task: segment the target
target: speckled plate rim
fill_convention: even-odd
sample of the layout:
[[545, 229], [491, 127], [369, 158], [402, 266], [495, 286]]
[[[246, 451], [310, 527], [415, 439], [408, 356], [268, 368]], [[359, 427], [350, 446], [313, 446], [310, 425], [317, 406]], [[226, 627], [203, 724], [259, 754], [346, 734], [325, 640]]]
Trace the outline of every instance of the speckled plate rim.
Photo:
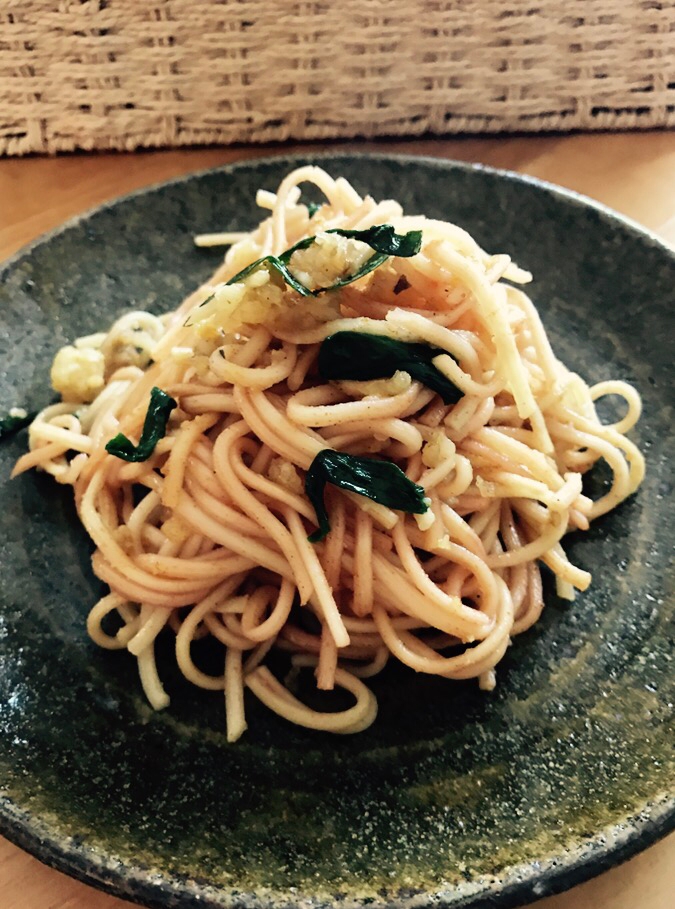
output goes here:
[[[367, 900], [372, 909], [395, 906], [399, 909], [420, 909], [427, 906], [480, 909], [490, 907], [512, 909], [548, 895], [560, 893], [623, 862], [675, 830], [675, 792], [646, 803], [638, 814], [621, 817], [575, 848], [568, 848], [558, 857], [518, 864], [502, 878], [483, 876], [451, 890], [402, 894], [393, 901]], [[335, 906], [336, 901], [309, 897], [289, 899], [285, 904], [275, 897], [216, 888], [203, 879], [161, 875], [140, 865], [125, 864], [69, 838], [57, 838], [46, 822], [15, 805], [9, 798], [0, 795], [0, 834], [52, 868], [108, 893], [152, 907], [179, 906], [183, 909], [263, 909], [301, 906], [322, 909]], [[198, 170], [169, 180], [157, 182], [105, 202], [71, 218], [27, 244], [0, 265], [0, 281], [14, 265], [40, 247], [100, 211], [112, 208], [127, 200], [146, 195], [214, 173], [236, 174], [237, 170], [286, 162], [289, 168], [305, 164], [319, 164], [347, 158], [407, 164], [490, 175], [509, 182], [529, 185], [569, 206], [596, 211], [604, 221], [661, 250], [675, 268], [675, 249], [637, 222], [584, 195], [534, 177], [481, 164], [427, 156], [344, 151], [279, 154], [249, 158], [216, 167]], [[344, 899], [339, 904], [346, 909], [360, 905]]]
[[[675, 829], [675, 800], [666, 797], [645, 807], [638, 815], [628, 816], [605, 828], [578, 848], [566, 851], [563, 858], [552, 858], [542, 862], [533, 861], [515, 866], [502, 878], [483, 876], [461, 885], [461, 898], [457, 899], [458, 888], [402, 895], [390, 901], [367, 900], [368, 909], [441, 909], [452, 904], [452, 909], [513, 909], [547, 896], [563, 892], [625, 862]], [[176, 907], [183, 909], [308, 909], [356, 909], [366, 904], [346, 899], [336, 900], [319, 898], [289, 899], [283, 903], [275, 894], [266, 899], [255, 893], [222, 890], [197, 877], [191, 878], [161, 876], [146, 867], [125, 865], [70, 839], [58, 841], [50, 837], [49, 828], [42, 821], [19, 809], [8, 800], [0, 799], [0, 833], [16, 845], [49, 866], [93, 887], [153, 909]]]

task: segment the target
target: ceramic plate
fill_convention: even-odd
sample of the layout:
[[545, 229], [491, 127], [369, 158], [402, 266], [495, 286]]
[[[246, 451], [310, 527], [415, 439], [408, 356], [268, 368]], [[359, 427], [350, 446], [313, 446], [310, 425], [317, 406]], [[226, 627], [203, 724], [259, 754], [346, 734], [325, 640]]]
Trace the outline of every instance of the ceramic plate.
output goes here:
[[[75, 517], [70, 491], [33, 472], [9, 483], [9, 466], [25, 446], [25, 433], [2, 444], [0, 519], [0, 830], [45, 862], [115, 894], [153, 906], [250, 907], [361, 905], [512, 906], [569, 886], [642, 849], [673, 826], [672, 676], [668, 669], [674, 600], [668, 566], [675, 529], [669, 496], [675, 267], [673, 253], [639, 228], [580, 197], [513, 174], [428, 159], [340, 155], [320, 158], [324, 167], [377, 197], [397, 197], [408, 210], [464, 225], [490, 252], [506, 251], [536, 276], [530, 290], [561, 359], [592, 381], [621, 376], [637, 385], [646, 410], [635, 436], [648, 457], [647, 479], [638, 494], [586, 533], [567, 540], [572, 560], [593, 573], [593, 587], [569, 606], [547, 589], [545, 614], [534, 628], [516, 639], [500, 667], [496, 692], [392, 668], [373, 682], [381, 709], [375, 726], [354, 737], [336, 737], [294, 728], [255, 703], [249, 705], [249, 730], [239, 743], [227, 745], [221, 696], [186, 687], [170, 668], [164, 669], [172, 707], [156, 715], [143, 702], [133, 657], [100, 650], [86, 638], [85, 618], [100, 589], [90, 570], [90, 545]], [[68, 224], [15, 257], [0, 275], [0, 385], [2, 406], [47, 404], [49, 364], [55, 349], [77, 336], [100, 329], [129, 307], [165, 311], [210, 274], [222, 252], [197, 250], [190, 241], [195, 232], [253, 227], [257, 187], [273, 188], [298, 159], [272, 158], [199, 174], [125, 198]], [[597, 493], [608, 479], [600, 468], [590, 481]]]

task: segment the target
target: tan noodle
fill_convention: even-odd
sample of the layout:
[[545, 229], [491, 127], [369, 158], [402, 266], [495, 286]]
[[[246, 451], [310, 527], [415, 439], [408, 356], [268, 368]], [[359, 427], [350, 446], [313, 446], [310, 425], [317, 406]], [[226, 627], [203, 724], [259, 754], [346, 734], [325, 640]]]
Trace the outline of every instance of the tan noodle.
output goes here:
[[[364, 680], [381, 671], [391, 655], [416, 671], [458, 679], [476, 678], [484, 690], [495, 686], [495, 668], [513, 636], [533, 625], [543, 609], [539, 561], [556, 575], [559, 595], [570, 599], [590, 584], [590, 575], [569, 563], [560, 540], [616, 506], [638, 488], [644, 473], [643, 457], [625, 436], [640, 416], [640, 397], [633, 388], [617, 380], [590, 387], [556, 359], [533, 304], [519, 288], [531, 278], [504, 255], [487, 255], [459, 226], [403, 214], [398, 203], [361, 198], [348, 183], [312, 166], [288, 174], [275, 193], [260, 191], [257, 202], [271, 213], [252, 233], [222, 238], [233, 243], [216, 274], [175, 312], [159, 318], [145, 313], [126, 314], [106, 333], [80, 339], [56, 357], [52, 376], [64, 402], [46, 408], [30, 426], [30, 451], [17, 462], [15, 474], [36, 466], [74, 488], [80, 518], [96, 545], [93, 569], [111, 590], [89, 613], [88, 632], [101, 647], [126, 649], [137, 657], [142, 685], [152, 706], [159, 709], [169, 703], [155, 659], [155, 639], [168, 628], [175, 635], [177, 663], [187, 679], [201, 688], [225, 691], [228, 738], [235, 741], [245, 730], [244, 688], [272, 710], [299, 726], [339, 733], [359, 732], [374, 721], [378, 704]], [[439, 356], [433, 363], [464, 395], [452, 406], [403, 371], [375, 381], [323, 381], [315, 371], [319, 347], [324, 338], [344, 329], [433, 345], [453, 356]], [[326, 448], [393, 461], [424, 490], [430, 504], [426, 515], [408, 515], [332, 486], [326, 492], [332, 530], [321, 543], [308, 542], [317, 518], [304, 489], [305, 474], [317, 453]], [[293, 259], [294, 274], [325, 287], [341, 272], [355, 273], [364, 257], [363, 245], [325, 234], [331, 228], [361, 229], [390, 223], [398, 233], [422, 230], [422, 250], [411, 258], [390, 258], [376, 270], [341, 289], [305, 298], [261, 268], [239, 283], [223, 284], [264, 254], [280, 254], [306, 235], [322, 238]], [[149, 460], [127, 464], [104, 449], [118, 431], [137, 442], [155, 385], [179, 402]], [[296, 697], [294, 679], [306, 666], [315, 671], [318, 689], [344, 688], [355, 701], [347, 710], [316, 712]], [[581, 475], [602, 457], [614, 472], [611, 488], [595, 503], [582, 494]], [[223, 671], [209, 676], [193, 661], [193, 643], [208, 634], [223, 647]], [[594, 403], [601, 395], [620, 395], [628, 408], [614, 426], [600, 423]], [[300, 199], [299, 184], [313, 183], [327, 198], [313, 218]], [[290, 655], [290, 675], [279, 680], [264, 663], [272, 648]]]

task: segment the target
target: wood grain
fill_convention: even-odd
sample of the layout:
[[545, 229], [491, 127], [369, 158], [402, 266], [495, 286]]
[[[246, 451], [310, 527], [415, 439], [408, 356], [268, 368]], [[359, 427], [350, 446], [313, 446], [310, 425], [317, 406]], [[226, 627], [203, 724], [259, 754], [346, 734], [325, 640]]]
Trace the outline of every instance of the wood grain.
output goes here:
[[[634, 219], [675, 245], [675, 132], [556, 136], [469, 138], [246, 147], [112, 154], [73, 155], [55, 158], [7, 159], [0, 161], [0, 261], [28, 242], [72, 216], [129, 191], [188, 172], [256, 156], [327, 149], [363, 151], [371, 150], [430, 155], [504, 167], [547, 180], [587, 195]], [[675, 833], [625, 864], [563, 894], [537, 901], [536, 909], [580, 909], [587, 906], [608, 909], [670, 909], [675, 891]], [[129, 909], [131, 904], [96, 891], [48, 868], [0, 837], [0, 905], [5, 909]]]

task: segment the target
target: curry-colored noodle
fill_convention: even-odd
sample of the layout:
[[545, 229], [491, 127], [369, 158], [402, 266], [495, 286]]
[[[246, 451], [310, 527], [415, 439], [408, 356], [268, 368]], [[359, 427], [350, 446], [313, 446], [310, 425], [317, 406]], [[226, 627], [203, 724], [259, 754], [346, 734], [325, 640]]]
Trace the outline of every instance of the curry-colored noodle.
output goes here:
[[[74, 488], [79, 517], [96, 545], [93, 570], [111, 589], [89, 614], [88, 631], [98, 645], [135, 654], [145, 695], [157, 710], [169, 703], [155, 658], [155, 640], [166, 627], [175, 635], [175, 657], [184, 676], [200, 688], [224, 691], [228, 739], [235, 740], [245, 731], [244, 689], [294, 724], [337, 733], [356, 733], [374, 722], [378, 705], [366, 682], [393, 657], [419, 672], [477, 681], [484, 690], [495, 687], [495, 669], [512, 637], [536, 623], [543, 607], [540, 562], [555, 574], [559, 595], [569, 599], [589, 585], [591, 575], [569, 563], [560, 541], [569, 530], [583, 530], [637, 489], [644, 475], [644, 459], [626, 435], [640, 415], [640, 397], [630, 385], [612, 380], [590, 387], [555, 357], [533, 303], [518, 287], [531, 279], [505, 255], [489, 255], [455, 224], [404, 215], [396, 202], [361, 198], [349, 183], [313, 166], [289, 173], [275, 193], [260, 190], [257, 203], [270, 214], [252, 233], [201, 237], [198, 243], [231, 243], [223, 266], [176, 311], [161, 317], [135, 312], [122, 316], [107, 333], [79, 339], [55, 358], [51, 377], [64, 402], [45, 408], [30, 426], [30, 451], [17, 462], [15, 474], [36, 466]], [[394, 463], [423, 491], [426, 512], [405, 513], [333, 484], [325, 492], [331, 531], [318, 543], [307, 538], [317, 527], [317, 515], [304, 483], [317, 454], [327, 449]], [[316, 363], [324, 340], [345, 331], [435, 348], [434, 370], [458, 391], [453, 404], [402, 368], [376, 379], [322, 379]], [[154, 387], [176, 401], [165, 430], [146, 460], [126, 461], [105, 449], [118, 432], [138, 442]], [[352, 283], [374, 249], [329, 229], [362, 230], [387, 223], [400, 235], [421, 230], [421, 251], [388, 258]], [[313, 668], [318, 689], [345, 688], [353, 697], [353, 706], [337, 712], [311, 710], [294, 694], [297, 672]], [[289, 258], [290, 284], [272, 267], [260, 266], [233, 283], [225, 283], [256, 259], [282, 253], [310, 235], [318, 239]], [[193, 661], [193, 641], [209, 635], [222, 645], [223, 671], [209, 676]], [[612, 486], [595, 502], [582, 493], [582, 475], [601, 457], [612, 468]], [[600, 423], [594, 401], [606, 394], [625, 398], [626, 415], [614, 426]], [[327, 200], [315, 213], [300, 201], [299, 184], [312, 182]], [[265, 664], [271, 649], [288, 653], [290, 674], [278, 679]], [[292, 280], [311, 288], [343, 285], [314, 296], [299, 293]]]

